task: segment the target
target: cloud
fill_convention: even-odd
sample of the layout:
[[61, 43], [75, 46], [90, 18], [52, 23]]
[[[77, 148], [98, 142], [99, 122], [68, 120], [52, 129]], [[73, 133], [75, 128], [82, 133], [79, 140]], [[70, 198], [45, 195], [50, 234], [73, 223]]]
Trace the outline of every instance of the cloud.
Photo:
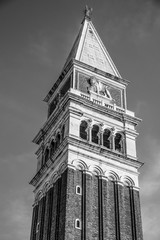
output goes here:
[[160, 198], [160, 170], [159, 172], [160, 166], [160, 160], [159, 162], [160, 156], [160, 152], [159, 147], [160, 143], [159, 140], [155, 139], [154, 138], [150, 136], [146, 136], [144, 141], [144, 145], [146, 149], [144, 155], [144, 161], [145, 165], [143, 167], [144, 169], [142, 181], [141, 183], [143, 196], [148, 198], [152, 200], [154, 199], [155, 200], [158, 195]]
[[25, 117], [28, 116], [32, 116], [32, 115], [34, 111], [34, 109], [31, 109], [31, 106], [28, 106], [22, 103], [22, 100], [21, 102], [17, 101], [13, 98], [12, 97], [0, 94], [0, 106], [6, 108], [4, 109], [8, 109], [8, 110], [13, 112], [17, 114], [24, 115]]
[[136, 0], [134, 1], [120, 1], [122, 2], [116, 5], [120, 7], [118, 8], [114, 8], [114, 12], [112, 9], [108, 15], [108, 18], [105, 25], [104, 24], [105, 29], [103, 31], [107, 31], [106, 35], [111, 38], [110, 39], [111, 43], [115, 44], [115, 42], [120, 40], [124, 38], [128, 39], [136, 44], [139, 43], [139, 44], [144, 43], [144, 40], [153, 36], [152, 35], [153, 30], [160, 27], [160, 7], [157, 7], [157, 3], [159, 3], [160, 1], [147, 0], [141, 1]]
[[160, 232], [159, 226], [160, 212], [159, 200], [160, 198], [160, 171], [159, 173], [160, 165], [160, 152], [159, 148], [160, 142], [159, 140], [154, 138], [151, 136], [146, 136], [143, 145], [145, 146], [145, 150], [143, 154], [143, 156], [145, 164], [141, 170], [141, 179], [140, 183], [141, 189], [141, 200], [142, 211], [143, 221], [144, 239], [147, 240], [153, 239], [154, 240], [159, 240]]
[[0, 0], [0, 5], [5, 5], [9, 3], [13, 2], [13, 0]]
[[160, 214], [159, 212], [160, 210], [158, 205], [154, 206], [156, 205], [147, 204], [143, 209], [143, 222], [142, 220], [143, 225], [144, 239], [147, 240], [159, 240], [160, 233], [159, 224]]
[[30, 54], [37, 58], [40, 64], [44, 65], [44, 64], [48, 66], [53, 66], [53, 61], [51, 53], [50, 55], [51, 50], [51, 46], [52, 46], [50, 42], [48, 37], [43, 33], [38, 33], [37, 36], [30, 35], [29, 40], [29, 50]]
[[[29, 104], [31, 103], [27, 102], [26, 103], [22, 101], [16, 100], [14, 96], [12, 98], [12, 96], [0, 94], [0, 108], [4, 113], [1, 117], [1, 134], [5, 134], [4, 135], [5, 140], [8, 136], [15, 132], [15, 134], [20, 136], [21, 139], [24, 135], [20, 135], [20, 128], [24, 133], [27, 137], [28, 132], [31, 132], [32, 135], [34, 130], [33, 126], [39, 122], [39, 119], [43, 119], [43, 115], [41, 111], [35, 108], [34, 104]], [[4, 132], [3, 125], [5, 124], [10, 131]], [[2, 143], [1, 141], [1, 144], [5, 143], [4, 142], [4, 138]], [[12, 138], [15, 136], [9, 136]]]
[[4, 159], [0, 159], [1, 164], [0, 173], [0, 183], [1, 193], [0, 210], [1, 214], [0, 217], [1, 239], [6, 240], [28, 240], [30, 232], [31, 224], [31, 219], [33, 198], [32, 187], [28, 183], [29, 177], [30, 179], [32, 174], [33, 168], [33, 164], [35, 168], [35, 162], [32, 161], [34, 157], [32, 153], [25, 153], [20, 155], [12, 156], [8, 156]]
[[155, 5], [156, 2], [159, 2], [157, 1], [153, 1], [147, 0], [149, 1], [144, 1], [144, 3], [137, 12], [131, 21], [130, 27], [131, 27], [132, 32], [132, 36], [134, 40], [144, 40], [148, 37], [150, 37], [152, 36], [152, 32], [157, 26], [159, 29], [160, 25], [158, 25], [160, 17], [160, 8]]
[[135, 111], [135, 115], [138, 116], [141, 114], [143, 109], [147, 109], [147, 103], [144, 101], [140, 101], [140, 99], [137, 103]]
[[15, 193], [17, 194], [17, 198], [13, 197], [8, 200], [6, 200], [6, 204], [5, 209], [1, 211], [1, 216], [3, 216], [3, 220], [0, 223], [2, 227], [1, 234], [1, 238], [4, 240], [14, 240], [12, 239], [21, 240], [28, 240], [29, 238], [31, 222], [31, 206], [28, 205], [27, 198], [28, 198], [26, 192], [25, 194], [23, 190], [19, 193]]
[[151, 4], [159, 5], [160, 4], [160, 0], [148, 0], [153, 3]]

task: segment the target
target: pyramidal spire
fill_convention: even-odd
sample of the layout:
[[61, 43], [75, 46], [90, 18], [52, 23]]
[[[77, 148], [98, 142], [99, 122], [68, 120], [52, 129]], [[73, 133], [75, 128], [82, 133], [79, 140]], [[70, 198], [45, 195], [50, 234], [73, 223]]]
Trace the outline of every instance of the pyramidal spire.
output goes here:
[[64, 66], [64, 68], [67, 66], [71, 59], [74, 59], [86, 64], [103, 71], [109, 73], [113, 75], [121, 78], [121, 76], [118, 71], [111, 58], [103, 43], [96, 30], [91, 20], [92, 13], [93, 9], [86, 6], [85, 10], [84, 11], [84, 17], [80, 30], [71, 50], [71, 51]]

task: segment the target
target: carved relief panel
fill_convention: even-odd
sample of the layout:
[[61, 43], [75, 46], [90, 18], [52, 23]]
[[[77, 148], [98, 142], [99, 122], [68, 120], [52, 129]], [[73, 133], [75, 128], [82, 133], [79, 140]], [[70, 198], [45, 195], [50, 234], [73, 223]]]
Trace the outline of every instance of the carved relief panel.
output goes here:
[[77, 72], [76, 75], [76, 80], [77, 78], [76, 84], [76, 88], [81, 91], [88, 94], [93, 93], [97, 93], [97, 94], [105, 97], [113, 102], [118, 106], [124, 108], [125, 108], [124, 91], [124, 90], [112, 85], [111, 84], [106, 82], [105, 84], [101, 82], [98, 78], [96, 78], [93, 76], [89, 76], [79, 72]]

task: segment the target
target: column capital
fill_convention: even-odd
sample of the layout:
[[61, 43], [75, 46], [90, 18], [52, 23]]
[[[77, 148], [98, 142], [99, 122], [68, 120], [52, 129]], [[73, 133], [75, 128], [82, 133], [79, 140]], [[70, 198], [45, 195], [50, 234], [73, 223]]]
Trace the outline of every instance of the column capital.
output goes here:
[[86, 169], [84, 169], [83, 172], [84, 173], [92, 176], [94, 174], [92, 172]]

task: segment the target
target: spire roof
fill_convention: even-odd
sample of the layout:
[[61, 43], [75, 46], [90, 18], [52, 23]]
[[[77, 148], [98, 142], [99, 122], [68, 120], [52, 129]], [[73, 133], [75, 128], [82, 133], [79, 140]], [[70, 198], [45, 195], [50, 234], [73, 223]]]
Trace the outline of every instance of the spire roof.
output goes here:
[[63, 69], [67, 66], [71, 59], [74, 59], [106, 72], [118, 77], [121, 78], [121, 77], [110, 56], [104, 45], [95, 28], [91, 20], [91, 12], [93, 10], [88, 8], [88, 6], [85, 10], [85, 15], [80, 30], [71, 50], [71, 51], [67, 59]]

